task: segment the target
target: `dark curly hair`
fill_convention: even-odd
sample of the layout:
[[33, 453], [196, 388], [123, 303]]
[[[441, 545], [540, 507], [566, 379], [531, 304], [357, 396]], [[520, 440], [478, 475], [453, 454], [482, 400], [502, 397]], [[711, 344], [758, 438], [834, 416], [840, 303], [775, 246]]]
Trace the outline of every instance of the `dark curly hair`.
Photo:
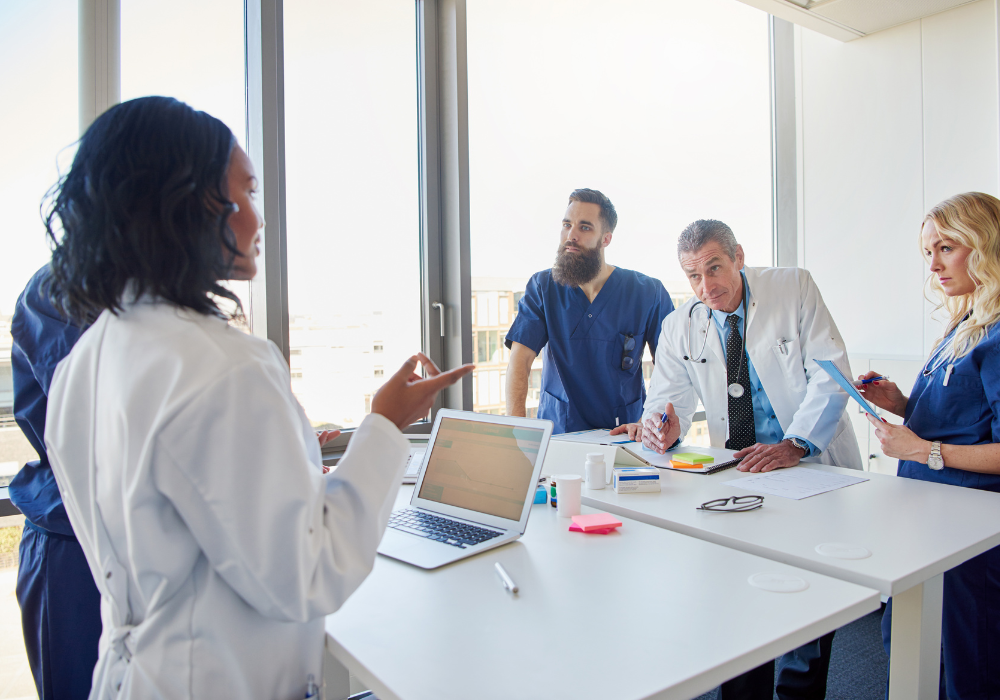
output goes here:
[[228, 219], [236, 208], [226, 195], [226, 173], [235, 138], [224, 122], [172, 98], [155, 96], [131, 100], [110, 108], [94, 121], [81, 139], [71, 169], [47, 195], [48, 211], [42, 215], [53, 249], [49, 295], [54, 305], [80, 325], [91, 324], [104, 309], [119, 313], [127, 296], [147, 295], [198, 312], [226, 317], [214, 299], [221, 296], [234, 302], [236, 311], [227, 317], [243, 316], [238, 298], [218, 282], [229, 277], [239, 253]]

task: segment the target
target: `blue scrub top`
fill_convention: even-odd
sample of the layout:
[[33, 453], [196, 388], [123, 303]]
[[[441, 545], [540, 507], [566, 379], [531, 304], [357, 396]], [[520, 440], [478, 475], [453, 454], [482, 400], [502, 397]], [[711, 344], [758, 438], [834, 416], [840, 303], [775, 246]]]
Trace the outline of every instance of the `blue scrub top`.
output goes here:
[[[942, 385], [949, 362], [944, 362], [928, 376], [920, 372], [907, 404], [904, 424], [922, 439], [950, 444], [970, 445], [1000, 442], [1000, 326], [993, 326], [975, 348], [956, 362], [947, 386]], [[1000, 475], [984, 474], [946, 467], [938, 471], [929, 469], [925, 464], [908, 460], [899, 460], [898, 476], [934, 482], [1000, 492]], [[946, 352], [952, 337], [951, 332], [943, 343]], [[925, 369], [929, 371], [934, 364], [931, 360]]]
[[39, 456], [39, 460], [28, 462], [9, 484], [10, 499], [33, 525], [63, 535], [74, 535], [45, 452], [44, 435], [48, 391], [56, 366], [68, 354], [83, 331], [65, 319], [52, 305], [46, 295], [45, 285], [50, 275], [47, 264], [33, 276], [17, 301], [11, 327], [14, 401], [14, 414], [17, 423]]
[[[591, 429], [612, 428], [618, 424], [640, 421], [646, 393], [641, 369], [644, 344], [648, 344], [654, 357], [663, 318], [673, 310], [673, 304], [661, 281], [630, 270], [615, 268], [592, 303], [579, 287], [558, 284], [552, 278], [551, 269], [536, 273], [529, 281], [518, 307], [518, 314], [506, 337], [507, 348], [515, 341], [543, 355], [541, 394], [538, 417], [554, 421], [554, 434]], [[630, 370], [622, 370], [624, 347], [630, 334], [636, 344], [629, 354], [634, 362]]]

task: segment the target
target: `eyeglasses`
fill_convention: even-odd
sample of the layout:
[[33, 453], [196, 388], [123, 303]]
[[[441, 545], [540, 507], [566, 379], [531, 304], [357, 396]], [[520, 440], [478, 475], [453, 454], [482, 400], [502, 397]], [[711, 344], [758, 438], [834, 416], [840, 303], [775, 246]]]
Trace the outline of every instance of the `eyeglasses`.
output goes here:
[[755, 510], [761, 508], [764, 500], [764, 496], [754, 495], [750, 495], [711, 500], [705, 503], [695, 509], [717, 512], [742, 512]]
[[622, 370], [631, 370], [634, 364], [634, 361], [630, 354], [635, 348], [635, 341], [632, 334], [628, 334], [624, 345], [621, 364]]

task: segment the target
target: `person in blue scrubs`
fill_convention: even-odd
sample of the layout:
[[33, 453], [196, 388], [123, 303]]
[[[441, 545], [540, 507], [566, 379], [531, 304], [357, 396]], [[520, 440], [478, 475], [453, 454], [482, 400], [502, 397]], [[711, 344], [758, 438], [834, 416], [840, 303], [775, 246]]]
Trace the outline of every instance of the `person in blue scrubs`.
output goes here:
[[579, 188], [571, 194], [563, 221], [554, 267], [537, 273], [530, 278], [505, 342], [511, 353], [506, 379], [507, 415], [525, 416], [529, 376], [534, 358], [543, 352], [540, 401], [537, 416], [554, 422], [553, 434], [614, 427], [640, 420], [645, 397], [641, 358], [646, 344], [654, 355], [662, 319], [673, 310], [673, 302], [660, 281], [640, 273], [606, 264], [605, 249], [611, 243], [618, 216], [610, 200], [599, 191]]
[[21, 542], [16, 594], [21, 611], [25, 647], [40, 700], [83, 700], [90, 694], [93, 669], [98, 656], [98, 643], [101, 632], [100, 596], [82, 550], [70, 524], [45, 452], [44, 437], [48, 389], [56, 366], [68, 354], [83, 331], [63, 317], [48, 300], [46, 286], [51, 272], [48, 265], [36, 272], [17, 301], [11, 327], [15, 419], [40, 458], [24, 466], [9, 485], [10, 499], [26, 518]]
[[[904, 419], [903, 426], [871, 420], [886, 456], [899, 458], [898, 476], [1000, 493], [1000, 267], [1000, 200], [987, 194], [974, 192], [957, 195], [935, 206], [925, 218], [919, 240], [931, 272], [930, 284], [948, 315], [947, 332], [932, 351], [907, 398], [892, 381], [879, 381], [864, 388], [867, 400]], [[942, 632], [943, 669], [940, 696], [949, 700], [1000, 699], [1000, 546], [986, 552], [944, 573]], [[892, 604], [890, 600], [883, 617], [882, 630], [886, 653], [890, 652]], [[863, 379], [881, 376], [870, 371]]]

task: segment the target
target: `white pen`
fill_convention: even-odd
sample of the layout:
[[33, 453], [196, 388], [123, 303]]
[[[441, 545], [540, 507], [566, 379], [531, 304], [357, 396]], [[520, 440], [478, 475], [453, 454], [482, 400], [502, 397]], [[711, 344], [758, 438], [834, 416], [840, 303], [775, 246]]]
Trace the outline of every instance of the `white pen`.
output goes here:
[[512, 593], [518, 593], [518, 586], [509, 575], [504, 568], [499, 562], [495, 562], [495, 569], [500, 578], [505, 589]]

